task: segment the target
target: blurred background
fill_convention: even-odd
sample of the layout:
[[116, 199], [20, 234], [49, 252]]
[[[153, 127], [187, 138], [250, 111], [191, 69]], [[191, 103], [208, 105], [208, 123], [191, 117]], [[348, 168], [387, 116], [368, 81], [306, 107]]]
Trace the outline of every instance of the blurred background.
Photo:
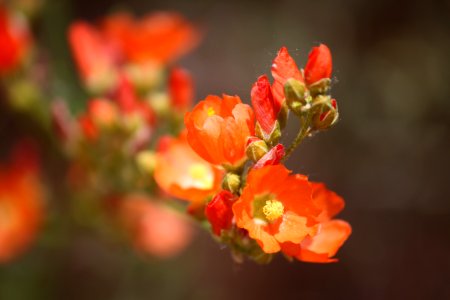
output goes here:
[[[310, 47], [326, 43], [333, 53], [333, 96], [338, 100], [341, 118], [333, 129], [306, 141], [288, 162], [289, 167], [327, 185], [345, 198], [347, 206], [340, 216], [353, 226], [353, 234], [338, 254], [339, 263], [321, 265], [287, 261], [279, 256], [272, 264], [260, 266], [250, 262], [235, 264], [228, 252], [199, 229], [191, 246], [181, 256], [167, 261], [147, 260], [142, 264], [140, 259], [101, 243], [87, 232], [80, 232], [69, 253], [62, 254], [56, 249], [41, 254], [39, 246], [14, 264], [0, 267], [0, 299], [321, 299], [450, 299], [450, 100], [450, 25], [450, 1], [358, 1], [354, 0], [340, 1], [208, 1], [204, 0], [174, 1], [48, 0], [44, 6], [37, 28], [53, 64], [54, 93], [74, 101], [74, 107], [84, 98], [67, 45], [66, 30], [71, 21], [80, 19], [94, 21], [115, 10], [125, 9], [140, 15], [155, 10], [176, 10], [203, 28], [204, 36], [200, 46], [178, 63], [192, 72], [196, 87], [196, 99], [201, 100], [209, 94], [236, 94], [249, 103], [250, 87], [259, 75], [270, 72], [271, 62], [281, 46], [286, 45], [299, 65], [305, 64]], [[43, 147], [44, 169], [48, 181], [58, 181], [64, 161], [55, 160], [53, 147], [28, 118], [1, 106], [0, 133], [2, 151], [25, 132], [39, 138]], [[291, 123], [287, 140], [295, 136], [296, 124]]]

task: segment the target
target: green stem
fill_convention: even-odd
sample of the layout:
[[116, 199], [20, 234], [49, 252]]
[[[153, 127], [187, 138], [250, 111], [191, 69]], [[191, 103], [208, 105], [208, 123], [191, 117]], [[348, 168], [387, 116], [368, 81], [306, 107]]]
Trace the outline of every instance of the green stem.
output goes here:
[[283, 157], [283, 162], [285, 162], [293, 152], [301, 143], [305, 137], [307, 137], [310, 132], [310, 125], [309, 127], [310, 119], [310, 115], [308, 111], [305, 116], [300, 118], [301, 122], [301, 127], [295, 138], [292, 142], [290, 146], [286, 149], [284, 159]]

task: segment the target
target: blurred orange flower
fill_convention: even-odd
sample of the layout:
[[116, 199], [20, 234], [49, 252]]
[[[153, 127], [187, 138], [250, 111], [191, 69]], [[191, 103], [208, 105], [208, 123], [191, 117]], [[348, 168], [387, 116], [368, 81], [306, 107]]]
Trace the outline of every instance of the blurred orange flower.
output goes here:
[[199, 204], [204, 202], [206, 197], [211, 196], [220, 189], [223, 171], [205, 161], [193, 151], [187, 142], [185, 133], [183, 133], [177, 138], [167, 138], [163, 139], [164, 143], [158, 148], [154, 173], [154, 177], [160, 188], [172, 196]]
[[23, 59], [29, 48], [30, 42], [30, 37], [27, 25], [23, 19], [9, 11], [7, 9], [4, 5], [0, 4], [0, 74], [6, 73], [11, 71], [18, 66]]
[[171, 62], [195, 47], [199, 41], [199, 34], [196, 28], [179, 14], [174, 12], [156, 12], [145, 16], [138, 20], [134, 19], [130, 14], [124, 13], [119, 13], [111, 16], [104, 19], [101, 27], [106, 37], [113, 41], [123, 54], [125, 60], [138, 63], [152, 62], [162, 64], [166, 64]]
[[286, 243], [282, 245], [282, 251], [287, 255], [295, 257], [302, 261], [323, 263], [334, 262], [338, 259], [332, 258], [350, 235], [352, 230], [350, 224], [342, 220], [332, 220], [332, 218], [342, 210], [345, 204], [343, 199], [333, 192], [327, 189], [323, 183], [312, 183], [313, 191], [313, 199], [316, 204], [322, 211], [318, 218], [320, 222], [319, 229], [316, 235], [307, 237], [300, 244]]
[[248, 137], [254, 135], [254, 115], [250, 106], [243, 104], [238, 96], [229, 96], [224, 94], [222, 98], [210, 95], [205, 99], [197, 104], [191, 112], [186, 113], [185, 118], [185, 124], [188, 132], [187, 137], [190, 146], [205, 160], [213, 164], [220, 164], [238, 166], [242, 164], [246, 159], [245, 150]]
[[73, 22], [69, 30], [69, 41], [74, 57], [83, 80], [90, 90], [97, 93], [111, 90], [117, 83], [120, 76], [124, 73], [131, 78], [138, 87], [150, 87], [157, 81], [162, 67], [172, 62], [196, 46], [200, 40], [198, 30], [180, 15], [172, 12], [157, 12], [136, 20], [128, 13], [117, 13], [106, 18], [100, 22], [100, 26], [96, 27], [82, 21]]
[[187, 247], [192, 238], [193, 233], [193, 229], [189, 221], [179, 214], [152, 201], [145, 196], [144, 195], [130, 195], [122, 199], [119, 210], [119, 219], [124, 227], [130, 235], [136, 249], [142, 252], [162, 258], [169, 258], [178, 254]]
[[118, 72], [116, 68], [117, 60], [117, 55], [114, 51], [112, 45], [96, 28], [85, 22], [79, 21], [74, 23], [70, 26], [68, 34], [69, 42], [76, 63], [82, 79], [88, 88], [98, 93], [112, 88], [117, 83], [118, 77]]
[[314, 235], [317, 231], [317, 217], [320, 213], [320, 209], [315, 204], [312, 199], [312, 189], [307, 177], [299, 174], [293, 175], [282, 165], [274, 165], [250, 170], [247, 179], [247, 184], [238, 200], [233, 206], [233, 210], [237, 227], [246, 229], [250, 237], [256, 240], [264, 252], [269, 253], [280, 252], [282, 243], [290, 242], [294, 244], [299, 244], [309, 235]]
[[12, 162], [8, 165], [0, 166], [0, 263], [7, 262], [23, 252], [32, 243], [35, 238], [43, 217], [43, 192], [38, 177], [38, 170], [36, 155], [30, 148], [28, 144], [21, 144], [14, 150]]

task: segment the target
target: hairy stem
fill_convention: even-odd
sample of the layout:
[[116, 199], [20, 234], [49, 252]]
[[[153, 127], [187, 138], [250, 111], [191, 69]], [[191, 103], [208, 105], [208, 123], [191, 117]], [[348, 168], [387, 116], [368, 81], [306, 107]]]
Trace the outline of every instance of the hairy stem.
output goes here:
[[283, 157], [283, 162], [285, 162], [293, 152], [301, 143], [305, 137], [307, 137], [310, 132], [310, 127], [309, 125], [310, 121], [310, 117], [308, 112], [306, 115], [300, 118], [301, 122], [301, 127], [295, 138], [292, 142], [290, 146], [286, 149], [284, 159]]

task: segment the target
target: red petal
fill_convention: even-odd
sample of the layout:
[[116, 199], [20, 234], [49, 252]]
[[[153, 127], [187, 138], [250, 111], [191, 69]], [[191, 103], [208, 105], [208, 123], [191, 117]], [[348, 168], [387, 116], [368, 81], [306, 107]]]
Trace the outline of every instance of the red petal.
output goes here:
[[192, 78], [190, 74], [187, 70], [180, 68], [174, 68], [171, 72], [169, 78], [169, 88], [171, 99], [173, 106], [179, 109], [184, 110], [188, 108], [192, 104], [194, 95], [193, 83]]
[[265, 133], [270, 134], [272, 131], [277, 115], [279, 111], [275, 110], [275, 106], [270, 84], [268, 77], [265, 75], [261, 75], [258, 79], [253, 86], [251, 92], [251, 99], [252, 105], [254, 109], [256, 119]]
[[274, 79], [274, 83], [272, 87], [272, 91], [277, 108], [276, 111], [279, 111], [284, 100], [284, 84], [289, 78], [293, 78], [303, 82], [303, 77], [295, 62], [295, 60], [290, 56], [286, 47], [282, 47], [279, 51], [277, 56], [274, 60], [272, 66], [272, 75]]
[[275, 146], [266, 153], [253, 167], [253, 169], [258, 169], [268, 165], [274, 165], [279, 164], [285, 153], [283, 144], [278, 144]]
[[235, 197], [232, 193], [228, 191], [223, 190], [215, 196], [208, 204], [205, 209], [205, 214], [209, 222], [211, 223], [213, 232], [217, 235], [220, 236], [222, 230], [230, 229], [231, 225], [233, 216], [232, 206], [235, 201]]
[[330, 50], [325, 44], [320, 44], [318, 47], [314, 47], [310, 53], [308, 59], [304, 72], [305, 72], [305, 80], [308, 85], [312, 84], [322, 79], [326, 78], [330, 78], [332, 71], [332, 59]]

